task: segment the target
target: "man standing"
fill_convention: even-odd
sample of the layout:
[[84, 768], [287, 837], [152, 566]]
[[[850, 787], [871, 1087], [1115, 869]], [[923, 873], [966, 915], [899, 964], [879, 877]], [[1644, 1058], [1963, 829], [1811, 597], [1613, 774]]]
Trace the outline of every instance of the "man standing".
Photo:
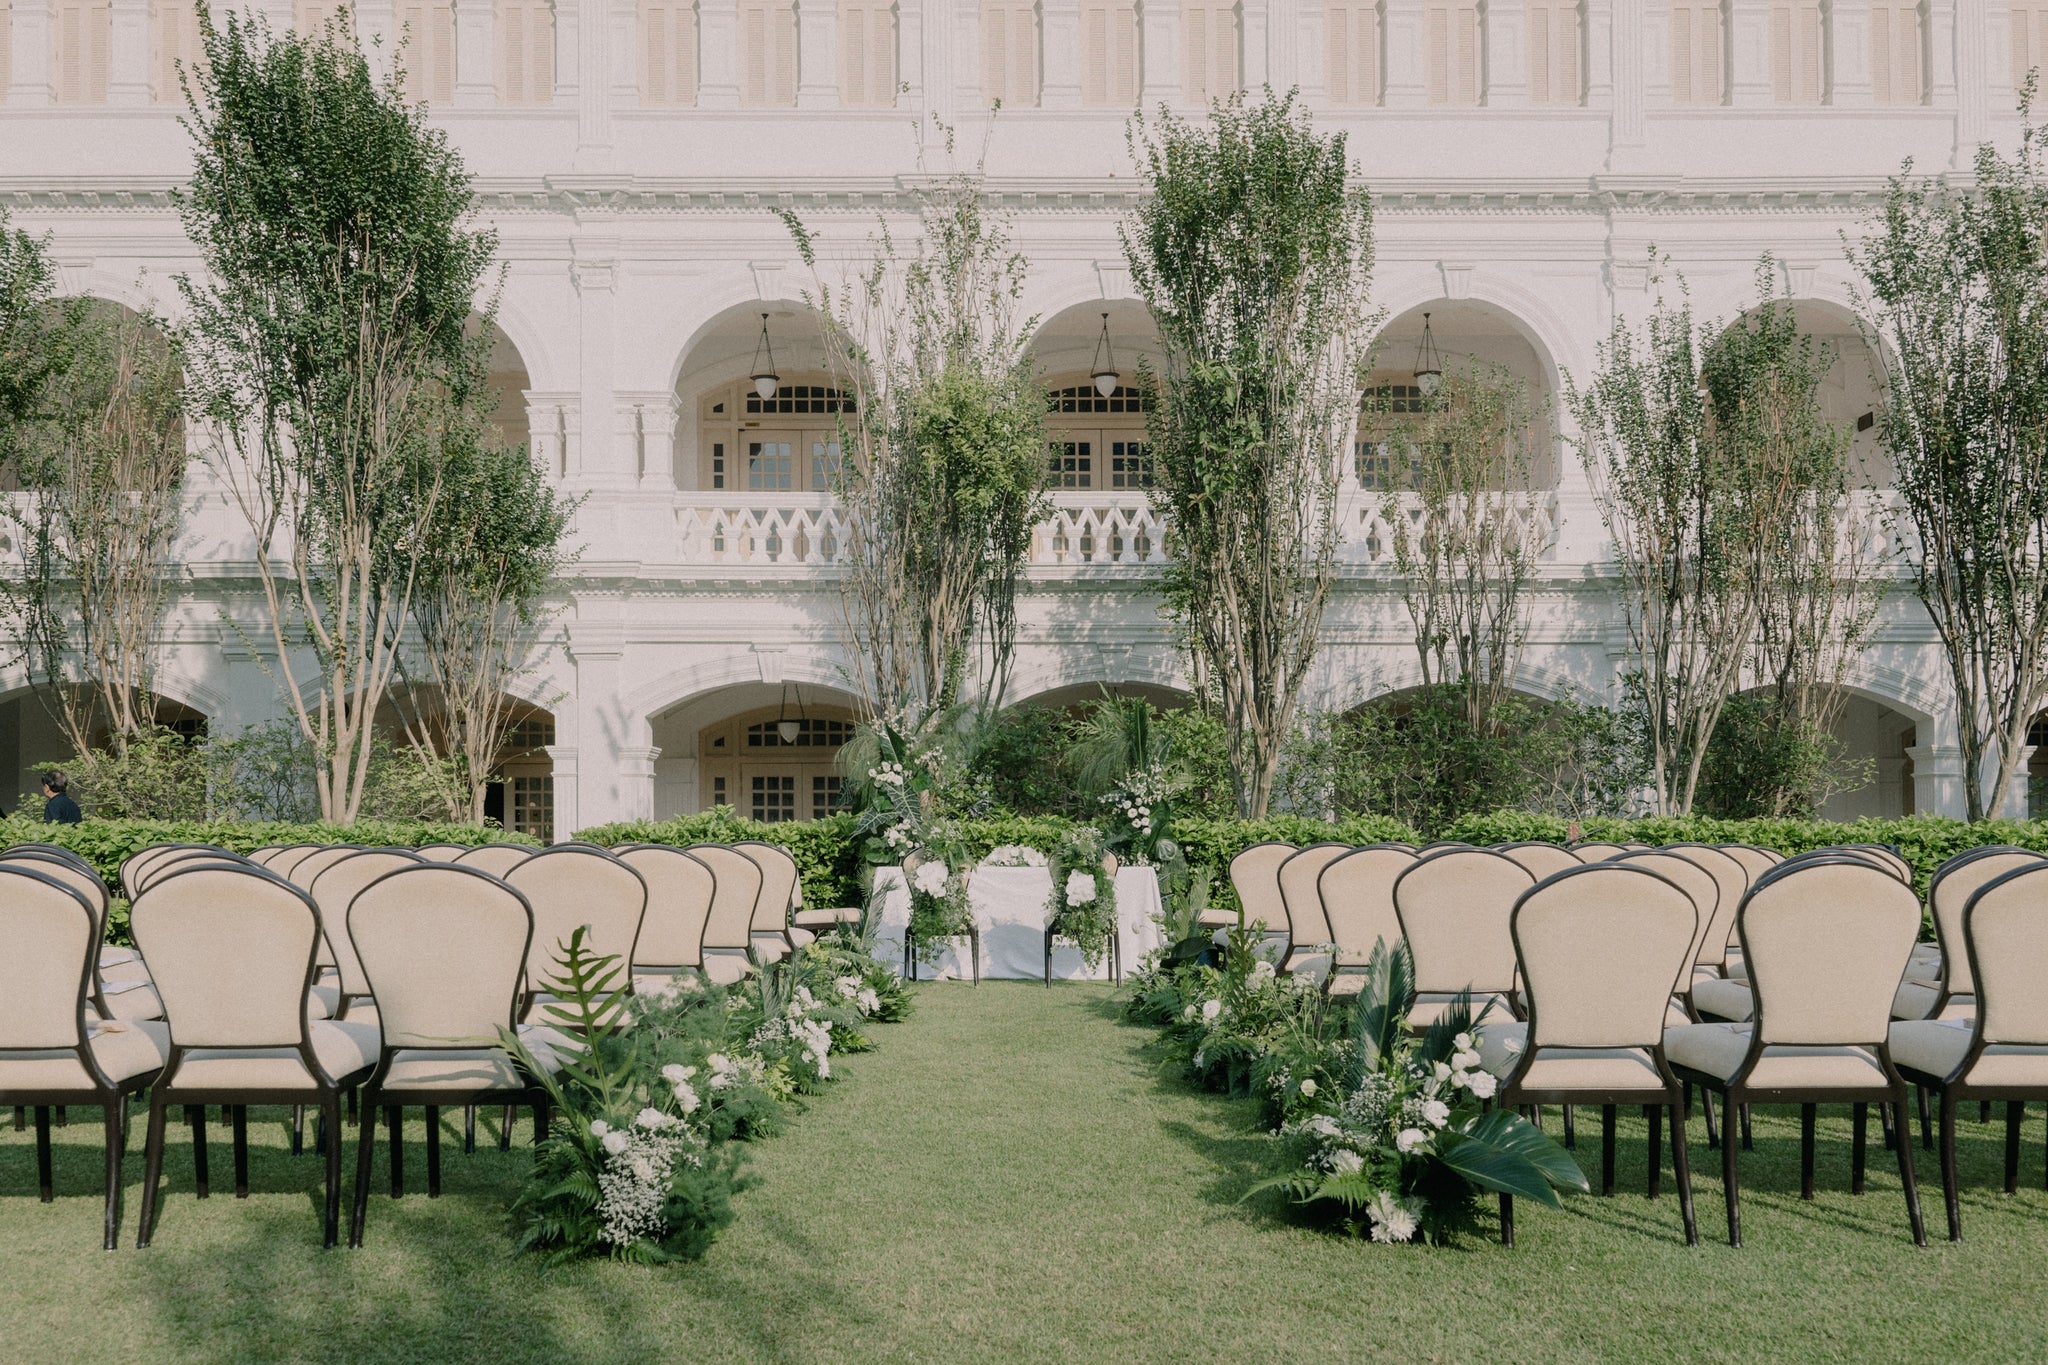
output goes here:
[[42, 787], [46, 800], [43, 816], [46, 823], [73, 825], [83, 822], [81, 807], [67, 794], [68, 779], [61, 771], [52, 770], [44, 776]]

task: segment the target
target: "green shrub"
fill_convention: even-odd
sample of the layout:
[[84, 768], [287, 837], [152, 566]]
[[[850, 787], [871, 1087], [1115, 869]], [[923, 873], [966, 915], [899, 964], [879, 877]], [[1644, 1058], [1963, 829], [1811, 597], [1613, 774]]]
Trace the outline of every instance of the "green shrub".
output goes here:
[[1218, 909], [1235, 909], [1238, 903], [1226, 873], [1235, 855], [1254, 844], [1272, 840], [1303, 845], [1329, 841], [1356, 844], [1417, 841], [1415, 832], [1399, 822], [1383, 816], [1354, 816], [1335, 823], [1307, 817], [1282, 814], [1255, 821], [1195, 819], [1178, 819], [1172, 831], [1191, 870], [1208, 869], [1212, 872], [1211, 904]]
[[660, 821], [619, 822], [580, 831], [575, 838], [604, 846], [636, 842], [677, 846], [756, 840], [786, 848], [798, 864], [806, 906], [823, 908], [859, 905], [861, 880], [855, 817], [847, 812], [808, 822], [763, 823], [740, 817], [731, 806], [720, 806], [713, 810]]

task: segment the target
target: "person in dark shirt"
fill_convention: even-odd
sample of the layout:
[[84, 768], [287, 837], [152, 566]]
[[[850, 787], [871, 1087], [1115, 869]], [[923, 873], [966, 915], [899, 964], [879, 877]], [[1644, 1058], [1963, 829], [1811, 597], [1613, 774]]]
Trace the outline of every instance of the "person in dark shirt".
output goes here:
[[44, 776], [42, 786], [46, 800], [43, 813], [44, 822], [59, 824], [77, 824], [82, 822], [83, 816], [81, 808], [67, 793], [68, 779], [61, 771], [52, 770]]

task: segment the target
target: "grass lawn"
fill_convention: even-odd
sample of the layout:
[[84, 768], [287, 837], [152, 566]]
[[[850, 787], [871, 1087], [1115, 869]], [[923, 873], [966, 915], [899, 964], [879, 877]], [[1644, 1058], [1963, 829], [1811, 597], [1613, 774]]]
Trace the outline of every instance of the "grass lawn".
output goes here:
[[[528, 1158], [523, 1146], [464, 1157], [453, 1134], [444, 1144], [444, 1197], [427, 1201], [418, 1120], [412, 1126], [406, 1199], [373, 1196], [364, 1251], [320, 1250], [314, 1157], [290, 1158], [280, 1110], [252, 1125], [252, 1197], [234, 1201], [224, 1139], [214, 1150], [212, 1199], [193, 1199], [189, 1145], [174, 1145], [154, 1248], [133, 1250], [141, 1159], [131, 1148], [121, 1252], [99, 1251], [98, 1121], [84, 1112], [58, 1133], [60, 1198], [35, 1202], [32, 1133], [0, 1132], [0, 1338], [12, 1360], [376, 1361], [877, 1360], [1040, 1359], [1185, 1360], [1572, 1358], [1855, 1360], [2048, 1359], [2048, 1211], [2040, 1117], [2029, 1123], [2022, 1194], [2002, 1195], [2002, 1121], [1962, 1124], [1965, 1244], [1945, 1244], [1932, 1153], [1918, 1153], [1932, 1248], [1911, 1246], [1895, 1171], [1873, 1128], [1870, 1192], [1848, 1195], [1847, 1111], [1824, 1111], [1818, 1199], [1799, 1201], [1796, 1110], [1758, 1112], [1754, 1152], [1743, 1154], [1745, 1249], [1725, 1246], [1717, 1159], [1692, 1124], [1703, 1246], [1682, 1246], [1675, 1195], [1645, 1200], [1641, 1121], [1625, 1124], [1618, 1195], [1570, 1200], [1562, 1214], [1518, 1204], [1518, 1250], [1476, 1238], [1446, 1250], [1377, 1247], [1310, 1230], [1288, 1219], [1277, 1198], [1238, 1202], [1271, 1159], [1249, 1106], [1195, 1093], [1158, 1073], [1143, 1029], [1118, 1023], [1106, 988], [996, 983], [921, 987], [913, 1020], [878, 1031], [882, 1051], [838, 1062], [844, 1081], [753, 1156], [763, 1184], [742, 1197], [740, 1218], [704, 1263], [660, 1270], [588, 1263], [551, 1271], [510, 1255], [504, 1212]], [[1586, 1125], [1578, 1155], [1597, 1168], [1597, 1125]]]

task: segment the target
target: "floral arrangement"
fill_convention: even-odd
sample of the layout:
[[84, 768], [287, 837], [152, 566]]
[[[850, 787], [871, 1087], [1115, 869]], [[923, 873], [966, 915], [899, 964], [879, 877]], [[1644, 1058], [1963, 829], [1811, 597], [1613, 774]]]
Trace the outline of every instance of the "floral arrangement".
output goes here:
[[863, 732], [877, 756], [863, 786], [865, 801], [857, 827], [865, 835], [864, 856], [872, 867], [899, 862], [904, 868], [911, 905], [909, 931], [922, 958], [933, 961], [943, 949], [944, 941], [965, 934], [971, 922], [967, 893], [969, 863], [958, 816], [976, 806], [976, 792], [971, 774], [946, 743], [943, 731], [934, 725], [917, 732], [887, 721]]
[[1164, 763], [1156, 761], [1130, 771], [1101, 799], [1111, 812], [1111, 844], [1124, 851], [1130, 861], [1148, 864], [1160, 860], [1162, 852], [1157, 846], [1171, 828], [1171, 803], [1184, 781]]
[[1017, 844], [1003, 844], [995, 847], [981, 861], [981, 866], [994, 867], [1043, 867], [1048, 865], [1047, 855], [1037, 849]]
[[1479, 1191], [1490, 1190], [1559, 1205], [1558, 1190], [1587, 1191], [1588, 1183], [1571, 1157], [1519, 1113], [1481, 1107], [1495, 1093], [1496, 1079], [1481, 1067], [1477, 1044], [1484, 1012], [1475, 1019], [1468, 999], [1459, 999], [1419, 1037], [1405, 1023], [1414, 1000], [1412, 965], [1404, 943], [1390, 948], [1377, 946], [1351, 1016], [1349, 1038], [1334, 1048], [1327, 1077], [1285, 1076], [1279, 1084], [1289, 1116], [1277, 1135], [1294, 1152], [1295, 1170], [1253, 1189], [1282, 1188], [1304, 1205], [1329, 1200], [1341, 1209], [1347, 1226], [1380, 1242], [1442, 1241], [1474, 1221]]
[[1091, 971], [1102, 963], [1116, 930], [1115, 857], [1109, 853], [1101, 830], [1083, 825], [1063, 835], [1046, 861], [1052, 883], [1047, 904], [1047, 925], [1053, 934], [1076, 944]]
[[1257, 1094], [1273, 1059], [1304, 1051], [1304, 1041], [1320, 1037], [1324, 999], [1315, 983], [1305, 978], [1279, 975], [1267, 948], [1262, 921], [1227, 935], [1220, 967], [1193, 961], [1139, 986], [1155, 1020], [1166, 1026], [1168, 1052], [1197, 1084], [1229, 1093]]

